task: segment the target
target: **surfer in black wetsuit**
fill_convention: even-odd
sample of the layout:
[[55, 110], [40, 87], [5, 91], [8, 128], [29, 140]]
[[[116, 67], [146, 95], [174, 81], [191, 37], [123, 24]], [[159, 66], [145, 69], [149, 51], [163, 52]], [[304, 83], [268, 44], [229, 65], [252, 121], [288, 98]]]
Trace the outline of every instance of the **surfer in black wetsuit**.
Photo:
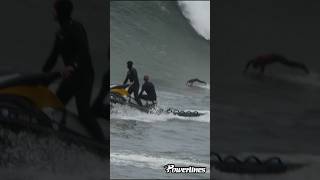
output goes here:
[[136, 70], [133, 66], [133, 62], [128, 60], [127, 65], [128, 70], [127, 75], [123, 83], [123, 84], [127, 84], [128, 80], [130, 81], [131, 85], [128, 90], [129, 95], [132, 95], [130, 94], [134, 93], [134, 97], [137, 103], [139, 103], [138, 100], [139, 86], [139, 82], [138, 75]]
[[57, 0], [54, 4], [54, 12], [55, 20], [60, 24], [60, 29], [56, 34], [53, 49], [42, 70], [49, 73], [56, 64], [59, 55], [62, 56], [65, 67], [64, 71], [62, 73], [63, 79], [56, 93], [57, 95], [64, 105], [68, 103], [72, 97], [76, 97], [76, 103], [80, 121], [97, 140], [101, 141], [105, 140], [103, 133], [98, 123], [95, 118], [93, 118], [90, 107], [90, 101], [94, 78], [94, 72], [91, 60], [86, 32], [83, 25], [71, 18], [71, 14], [74, 6], [70, 0]]
[[248, 71], [247, 70], [252, 64], [252, 67], [256, 69], [259, 68], [260, 68], [260, 73], [263, 74], [266, 66], [275, 63], [280, 63], [289, 67], [302, 69], [303, 70], [308, 74], [309, 74], [309, 71], [305, 64], [299, 62], [291, 61], [284, 57], [280, 55], [276, 54], [265, 54], [267, 55], [262, 55], [255, 58], [249, 61], [248, 62], [244, 70], [244, 73]]
[[193, 83], [196, 82], [202, 83], [206, 85], [207, 83], [204, 81], [202, 81], [196, 78], [192, 79], [191, 79], [187, 81], [186, 85], [190, 87], [191, 86], [193, 86]]
[[[142, 106], [141, 99], [148, 101], [150, 101], [154, 104], [156, 103], [157, 97], [154, 85], [149, 80], [149, 76], [145, 75], [144, 77], [144, 81], [145, 81], [139, 94], [138, 99], [138, 103], [141, 107]], [[145, 92], [146, 92], [146, 95], [142, 93]]]

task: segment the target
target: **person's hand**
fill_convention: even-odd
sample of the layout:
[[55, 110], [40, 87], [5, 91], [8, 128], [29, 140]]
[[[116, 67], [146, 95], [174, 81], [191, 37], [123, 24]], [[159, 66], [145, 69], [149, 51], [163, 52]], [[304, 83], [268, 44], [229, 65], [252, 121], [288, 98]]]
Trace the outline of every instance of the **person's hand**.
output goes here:
[[61, 73], [64, 79], [65, 78], [69, 78], [72, 73], [74, 72], [74, 68], [71, 66], [66, 66], [62, 72]]

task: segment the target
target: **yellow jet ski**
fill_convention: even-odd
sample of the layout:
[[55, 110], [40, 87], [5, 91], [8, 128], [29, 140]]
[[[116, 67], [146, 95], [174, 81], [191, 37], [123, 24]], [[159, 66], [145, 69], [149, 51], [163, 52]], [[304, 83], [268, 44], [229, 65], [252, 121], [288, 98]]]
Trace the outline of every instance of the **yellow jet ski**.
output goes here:
[[139, 110], [143, 112], [149, 113], [152, 110], [154, 110], [155, 106], [154, 104], [148, 104], [148, 102], [146, 102], [146, 104], [142, 106], [138, 105], [133, 98], [129, 95], [128, 90], [130, 88], [130, 84], [125, 84], [121, 85], [110, 85], [110, 98], [111, 108], [113, 107], [112, 104], [117, 104], [126, 105]]
[[123, 85], [110, 85], [110, 102], [113, 103], [125, 104], [127, 100], [126, 98], [129, 98], [128, 88], [131, 86], [129, 84], [125, 84]]
[[[48, 85], [59, 78], [60, 78], [60, 73], [53, 72], [55, 73], [21, 74], [11, 74], [1, 77], [2, 81], [0, 84], [0, 127], [10, 129], [15, 132], [26, 131], [44, 135], [53, 135], [59, 138], [78, 145], [86, 147], [89, 150], [104, 156], [107, 156], [108, 149], [107, 145], [96, 141], [78, 119], [77, 115], [67, 110], [58, 98], [48, 87]], [[100, 121], [99, 123], [101, 126], [104, 122]]]

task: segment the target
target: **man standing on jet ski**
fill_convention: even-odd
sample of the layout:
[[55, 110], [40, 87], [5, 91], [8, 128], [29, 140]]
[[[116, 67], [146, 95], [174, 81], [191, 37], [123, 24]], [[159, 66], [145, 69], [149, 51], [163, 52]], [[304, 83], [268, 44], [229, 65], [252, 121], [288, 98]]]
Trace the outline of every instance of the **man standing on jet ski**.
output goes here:
[[[141, 99], [148, 101], [150, 101], [154, 104], [156, 103], [157, 97], [154, 85], [149, 80], [149, 76], [147, 75], [144, 76], [144, 81], [145, 81], [139, 94], [138, 99], [138, 103], [141, 107], [142, 105]], [[146, 95], [143, 94], [143, 92], [146, 92]]]
[[134, 93], [134, 97], [137, 103], [139, 104], [138, 100], [139, 86], [139, 82], [138, 75], [136, 70], [133, 66], [133, 62], [128, 60], [127, 65], [128, 70], [127, 75], [123, 83], [123, 84], [127, 84], [128, 80], [131, 82], [131, 85], [128, 90], [129, 95], [132, 95], [130, 94]]
[[64, 105], [68, 103], [72, 97], [76, 97], [76, 103], [80, 121], [84, 124], [84, 125], [98, 141], [105, 141], [105, 138], [101, 129], [101, 128], [95, 118], [93, 118], [90, 108], [90, 101], [94, 78], [94, 72], [89, 49], [87, 35], [83, 25], [71, 18], [71, 14], [74, 6], [70, 0], [57, 0], [54, 4], [54, 12], [55, 20], [60, 24], [60, 29], [56, 34], [53, 49], [43, 68], [44, 73], [52, 70], [56, 63], [59, 55], [62, 56], [65, 67], [64, 71], [62, 73], [63, 77], [64, 77], [56, 93], [57, 95]]

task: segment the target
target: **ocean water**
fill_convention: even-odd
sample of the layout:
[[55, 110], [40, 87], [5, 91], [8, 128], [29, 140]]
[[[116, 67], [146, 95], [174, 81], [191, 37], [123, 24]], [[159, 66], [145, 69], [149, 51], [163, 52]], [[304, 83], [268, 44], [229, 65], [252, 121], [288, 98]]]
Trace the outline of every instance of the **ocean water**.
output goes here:
[[[110, 27], [111, 49], [110, 69], [111, 73], [110, 82], [114, 84], [122, 83], [127, 71], [126, 62], [132, 59], [137, 70], [141, 85], [143, 75], [148, 74], [156, 89], [158, 97], [158, 105], [163, 108], [172, 107], [183, 110], [197, 110], [206, 114], [196, 118], [184, 118], [173, 115], [159, 115], [147, 114], [128, 107], [116, 106], [111, 110], [110, 131], [110, 168], [111, 178], [118, 178], [122, 179], [129, 178], [143, 179], [162, 178], [188, 179], [199, 178], [209, 178], [210, 148], [210, 86], [186, 87], [185, 82], [192, 78], [198, 78], [210, 83], [210, 41], [196, 31], [183, 13], [185, 9], [176, 2], [164, 1], [112, 1], [110, 5], [110, 13], [111, 23]], [[207, 167], [208, 172], [204, 174], [167, 174], [162, 166], [173, 162], [178, 166], [202, 166]]]
[[[240, 2], [232, 1], [217, 2], [213, 8], [215, 26], [214, 30], [215, 38], [214, 68], [212, 77], [214, 82], [213, 105], [214, 120], [211, 143], [211, 149], [216, 152], [224, 154], [230, 154], [242, 157], [246, 155], [256, 155], [263, 158], [271, 156], [279, 156], [284, 162], [295, 163], [305, 165], [303, 168], [277, 175], [242, 175], [220, 172], [213, 169], [212, 173], [215, 179], [227, 180], [234, 179], [252, 180], [269, 179], [293, 180], [300, 179], [319, 179], [320, 154], [319, 133], [320, 125], [319, 120], [320, 114], [319, 77], [320, 67], [318, 50], [319, 32], [320, 26], [317, 22], [320, 16], [319, 9], [320, 3], [308, 1], [303, 3], [290, 1], [259, 1], [248, 0]], [[309, 67], [311, 72], [308, 76], [298, 69], [290, 69], [278, 63], [266, 68], [265, 77], [261, 78], [255, 75], [254, 71], [245, 75], [242, 72], [247, 61], [256, 56], [264, 53], [279, 53], [292, 60], [304, 63]]]

